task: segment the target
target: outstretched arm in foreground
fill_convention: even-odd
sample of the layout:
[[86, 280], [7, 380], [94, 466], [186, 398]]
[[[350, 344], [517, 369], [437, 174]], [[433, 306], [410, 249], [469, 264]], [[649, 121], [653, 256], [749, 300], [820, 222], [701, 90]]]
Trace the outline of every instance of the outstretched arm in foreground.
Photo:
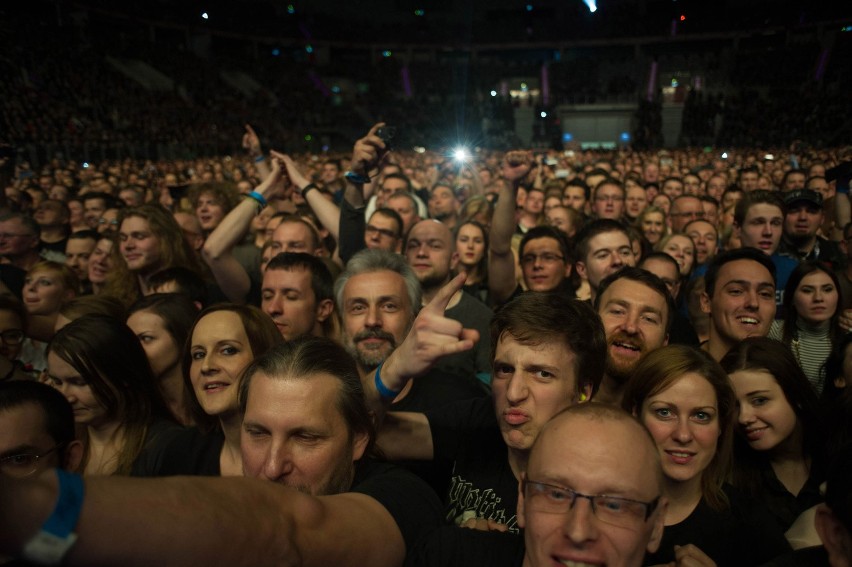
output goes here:
[[[406, 547], [401, 533], [390, 513], [376, 500], [363, 494], [348, 493], [331, 496], [313, 497], [268, 481], [242, 478], [220, 478], [178, 477], [155, 479], [93, 477], [85, 479], [85, 498], [76, 531], [79, 538], [63, 561], [67, 565], [180, 566], [190, 565], [265, 566], [314, 565], [397, 566], [402, 564]], [[50, 472], [35, 480], [16, 481], [0, 476], [0, 554], [16, 555], [50, 515], [57, 497], [56, 473]]]

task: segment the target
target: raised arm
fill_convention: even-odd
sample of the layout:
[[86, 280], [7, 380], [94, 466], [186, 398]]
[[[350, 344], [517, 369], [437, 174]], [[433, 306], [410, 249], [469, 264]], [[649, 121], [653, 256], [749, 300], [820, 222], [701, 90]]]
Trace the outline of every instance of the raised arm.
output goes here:
[[450, 300], [463, 287], [467, 274], [462, 272], [441, 288], [432, 300], [421, 309], [413, 323], [411, 329], [401, 344], [393, 351], [379, 368], [365, 380], [364, 388], [368, 403], [376, 414], [378, 424], [381, 422], [393, 398], [379, 392], [378, 381], [386, 391], [399, 392], [405, 387], [410, 379], [423, 375], [442, 357], [472, 349], [475, 343], [480, 338], [477, 330], [464, 328], [460, 322], [445, 316], [445, 311]]
[[490, 294], [495, 305], [502, 304], [510, 298], [516, 287], [515, 262], [511, 247], [511, 239], [515, 231], [516, 221], [515, 216], [517, 192], [520, 182], [530, 172], [531, 162], [529, 154], [523, 151], [513, 151], [506, 154], [502, 167], [503, 185], [500, 191], [493, 215], [489, 241], [488, 281]]
[[[218, 285], [229, 300], [238, 303], [244, 303], [250, 288], [250, 279], [244, 268], [233, 255], [233, 248], [244, 239], [252, 220], [259, 211], [259, 202], [253, 198], [246, 198], [229, 212], [207, 238], [202, 249], [202, 256], [211, 270]], [[253, 191], [268, 201], [282, 190], [282, 164], [277, 160], [273, 160], [272, 168], [262, 183]]]
[[371, 180], [371, 173], [378, 171], [379, 165], [389, 153], [384, 142], [376, 133], [378, 129], [382, 127], [385, 123], [376, 123], [364, 137], [355, 142], [351, 163], [351, 171], [362, 179], [354, 180], [347, 177], [344, 193], [344, 201], [341, 208], [339, 231], [341, 238], [338, 249], [340, 256], [344, 263], [366, 246], [364, 239], [364, 234], [366, 223], [364, 206], [374, 192], [375, 182]]
[[330, 200], [323, 197], [319, 191], [308, 190], [304, 192], [305, 188], [313, 184], [301, 172], [295, 162], [288, 155], [272, 150], [271, 155], [283, 164], [290, 179], [302, 193], [305, 200], [317, 216], [321, 224], [328, 229], [333, 238], [339, 243], [340, 208]]
[[[269, 566], [301, 565], [397, 566], [402, 564], [406, 545], [393, 517], [377, 500], [363, 494], [349, 493], [331, 496], [313, 497], [268, 481], [242, 478], [184, 478], [141, 479], [110, 477], [86, 477], [81, 515], [75, 530], [79, 538], [62, 563], [67, 565], [180, 566], [190, 565]], [[58, 492], [56, 474], [51, 472], [36, 480], [16, 481], [0, 476], [0, 554], [18, 555], [26, 542], [37, 533], [54, 508]]]
[[259, 138], [250, 124], [245, 124], [246, 131], [243, 136], [242, 145], [248, 152], [255, 164], [255, 167], [260, 178], [265, 178], [269, 175], [271, 168], [266, 159], [262, 150]]

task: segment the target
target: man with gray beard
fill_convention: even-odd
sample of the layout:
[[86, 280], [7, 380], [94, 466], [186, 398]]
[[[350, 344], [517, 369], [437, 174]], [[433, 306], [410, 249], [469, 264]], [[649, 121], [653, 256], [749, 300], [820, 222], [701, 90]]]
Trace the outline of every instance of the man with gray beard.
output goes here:
[[[365, 249], [354, 255], [349, 261], [345, 270], [335, 282], [335, 296], [342, 323], [341, 339], [344, 346], [355, 358], [364, 383], [371, 383], [376, 370], [405, 338], [421, 306], [422, 296], [421, 284], [412, 268], [403, 256], [388, 251]], [[478, 384], [474, 375], [458, 376], [433, 370], [427, 375], [410, 381], [394, 400], [389, 409], [396, 411], [424, 411], [457, 400], [482, 396], [486, 393]]]

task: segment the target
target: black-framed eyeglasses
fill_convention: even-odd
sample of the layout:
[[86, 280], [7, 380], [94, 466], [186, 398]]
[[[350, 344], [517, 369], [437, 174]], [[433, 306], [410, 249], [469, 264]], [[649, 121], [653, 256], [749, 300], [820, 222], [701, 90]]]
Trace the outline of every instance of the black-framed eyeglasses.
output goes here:
[[523, 483], [523, 489], [526, 500], [525, 505], [531, 510], [546, 513], [565, 514], [574, 508], [578, 497], [589, 500], [593, 513], [598, 520], [608, 524], [638, 531], [649, 518], [659, 504], [660, 496], [650, 502], [646, 502], [625, 498], [606, 495], [587, 495], [566, 487], [562, 487], [525, 479]]
[[525, 254], [520, 259], [521, 264], [524, 265], [534, 264], [540, 259], [542, 263], [549, 264], [564, 260], [564, 256], [552, 253], [544, 253], [539, 255], [533, 254]]
[[28, 476], [37, 471], [39, 460], [50, 455], [62, 447], [67, 443], [60, 443], [40, 454], [26, 453], [15, 454], [0, 458], [0, 472], [13, 477], [20, 478]]
[[398, 235], [394, 232], [388, 229], [381, 228], [368, 224], [365, 228], [365, 233], [369, 235], [373, 235], [378, 234], [384, 236], [388, 238], [398, 238]]
[[7, 329], [7, 330], [0, 332], [0, 340], [5, 344], [10, 346], [14, 346], [19, 345], [23, 341], [24, 335], [23, 331], [19, 329]]

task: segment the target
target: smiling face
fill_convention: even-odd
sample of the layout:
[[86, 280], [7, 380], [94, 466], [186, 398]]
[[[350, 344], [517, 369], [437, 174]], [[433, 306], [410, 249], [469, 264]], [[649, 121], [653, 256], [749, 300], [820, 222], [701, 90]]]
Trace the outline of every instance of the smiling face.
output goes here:
[[554, 342], [542, 342], [537, 345], [520, 343], [508, 333], [504, 333], [497, 342], [493, 367], [492, 391], [496, 415], [504, 441], [511, 451], [528, 451], [532, 445], [542, 427], [550, 418], [563, 409], [576, 403], [579, 394], [576, 373], [576, 356], [565, 344]]
[[678, 482], [699, 482], [702, 474], [714, 458], [721, 430], [718, 420], [718, 406], [716, 394], [713, 387], [707, 379], [696, 373], [687, 373], [677, 379], [663, 390], [646, 398], [639, 410], [639, 418], [652, 435], [657, 445], [665, 474], [670, 480]]
[[621, 278], [609, 285], [600, 298], [598, 313], [603, 323], [607, 341], [607, 352], [606, 371], [608, 376], [620, 382], [626, 381], [644, 356], [667, 343], [666, 323], [668, 316], [668, 305], [665, 298], [643, 283], [625, 278]]
[[663, 246], [662, 251], [667, 253], [677, 261], [680, 269], [680, 275], [685, 276], [691, 272], [695, 259], [695, 245], [688, 236], [676, 234], [671, 236], [667, 243]]
[[818, 270], [807, 275], [801, 280], [795, 291], [793, 305], [798, 315], [806, 322], [812, 325], [820, 324], [830, 320], [837, 310], [839, 297], [838, 291], [831, 277], [825, 272]]
[[661, 238], [665, 231], [665, 225], [664, 214], [657, 212], [650, 212], [643, 217], [641, 225], [642, 233], [651, 245], [656, 244]]
[[133, 215], [123, 220], [119, 233], [119, 246], [120, 252], [126, 263], [129, 270], [133, 272], [146, 273], [152, 273], [160, 267], [161, 254], [160, 247], [160, 238], [153, 233], [147, 220]]
[[755, 260], [741, 259], [727, 262], [719, 268], [712, 298], [705, 293], [701, 296], [701, 308], [704, 313], [710, 314], [710, 335], [730, 345], [751, 336], [766, 336], [776, 313], [775, 292], [775, 283], [769, 270]]
[[[530, 459], [525, 476], [532, 481], [569, 488], [585, 495], [605, 494], [642, 502], [653, 502], [662, 492], [658, 469], [654, 447], [647, 435], [634, 421], [593, 418], [582, 415], [563, 415], [546, 428]], [[653, 552], [658, 548], [663, 531], [665, 504], [661, 504], [635, 529], [612, 525], [597, 518], [588, 499], [578, 497], [570, 510], [563, 514], [542, 510], [536, 501], [546, 494], [531, 495], [529, 499], [519, 491], [518, 523], [524, 529], [525, 547], [524, 567], [552, 567], [556, 565], [606, 565], [610, 567], [640, 567], [646, 551]]]
[[403, 341], [413, 320], [414, 311], [410, 301], [403, 277], [398, 273], [385, 270], [354, 275], [347, 281], [343, 291], [343, 303], [341, 307], [343, 323], [343, 345], [355, 358], [361, 370], [375, 369]]
[[798, 418], [774, 376], [765, 370], [742, 370], [732, 373], [730, 377], [738, 400], [738, 420], [740, 432], [755, 451], [768, 451], [778, 449], [791, 442], [799, 425]]
[[336, 404], [342, 382], [330, 374], [320, 373], [301, 378], [283, 377], [270, 377], [259, 371], [252, 377], [248, 393], [241, 437], [241, 450], [245, 476], [273, 481], [316, 496], [334, 494], [349, 491], [354, 473], [354, 462], [363, 455], [368, 439], [365, 433], [352, 435]]
[[223, 417], [238, 411], [237, 394], [239, 379], [243, 371], [253, 359], [253, 353], [241, 319], [235, 312], [221, 310], [209, 313], [198, 321], [192, 333], [190, 352], [191, 361], [189, 374], [193, 390], [203, 410], [209, 415]]

